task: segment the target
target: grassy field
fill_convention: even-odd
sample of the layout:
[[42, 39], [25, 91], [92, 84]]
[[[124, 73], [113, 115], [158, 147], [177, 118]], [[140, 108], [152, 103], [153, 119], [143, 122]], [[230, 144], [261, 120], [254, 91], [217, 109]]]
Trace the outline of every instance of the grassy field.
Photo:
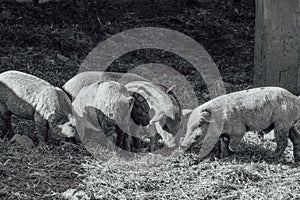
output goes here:
[[[137, 156], [128, 160], [102, 150], [105, 160], [96, 160], [82, 147], [66, 143], [59, 146], [52, 145], [40, 146], [30, 149], [0, 141], [0, 199], [60, 199], [64, 198], [75, 199], [300, 199], [300, 168], [292, 162], [292, 150], [290, 144], [281, 160], [273, 160], [268, 157], [274, 149], [275, 144], [272, 138], [260, 139], [254, 134], [248, 133], [237, 154], [221, 160], [210, 156], [199, 163], [194, 153], [181, 154], [175, 152], [170, 156], [151, 154], [143, 156]], [[253, 72], [254, 26], [254, 6], [251, 1], [242, 0], [238, 5], [226, 0], [113, 0], [69, 0], [58, 3], [52, 2], [40, 5], [31, 3], [0, 2], [0, 72], [13, 69], [33, 74], [46, 80], [55, 85], [60, 87], [69, 79], [76, 74], [80, 64], [88, 54], [98, 43], [117, 33], [134, 28], [152, 26], [172, 29], [184, 33], [203, 45], [219, 68], [228, 92], [239, 90], [253, 86], [252, 80]], [[166, 64], [173, 67], [186, 76], [194, 88], [200, 103], [209, 100], [206, 87], [186, 60], [167, 52], [150, 49], [131, 52], [117, 59], [109, 68], [114, 71], [126, 71], [137, 65], [153, 62]], [[35, 137], [34, 125], [29, 121], [13, 118], [13, 125], [15, 132]]]

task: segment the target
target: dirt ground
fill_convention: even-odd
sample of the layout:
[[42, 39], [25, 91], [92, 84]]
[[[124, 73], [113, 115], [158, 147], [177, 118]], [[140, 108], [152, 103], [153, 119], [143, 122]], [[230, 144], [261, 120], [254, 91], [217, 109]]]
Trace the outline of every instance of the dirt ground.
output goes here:
[[[0, 73], [9, 70], [18, 70], [38, 76], [59, 87], [76, 74], [81, 63], [91, 50], [100, 42], [117, 33], [139, 27], [161, 27], [175, 30], [185, 34], [200, 43], [212, 57], [220, 72], [228, 92], [244, 89], [253, 86], [253, 60], [255, 15], [253, 1], [242, 0], [238, 3], [224, 0], [73, 0], [58, 2], [50, 2], [43, 4], [0, 1]], [[60, 199], [65, 198], [80, 199], [295, 199], [300, 198], [300, 168], [292, 162], [292, 150], [290, 145], [281, 161], [268, 159], [269, 154], [276, 144], [269, 138], [261, 140], [255, 135], [249, 133], [237, 154], [222, 160], [210, 157], [199, 163], [195, 159], [195, 154], [165, 156], [152, 154], [127, 161], [111, 154], [106, 162], [96, 160], [83, 148], [67, 143], [58, 146], [54, 145], [39, 146], [32, 149], [28, 149], [1, 141], [0, 146], [0, 199]], [[138, 65], [148, 63], [162, 63], [172, 67], [187, 77], [194, 88], [199, 102], [206, 102], [209, 98], [206, 86], [190, 64], [185, 60], [169, 52], [152, 49], [134, 51], [120, 57], [110, 66], [110, 70], [124, 72]], [[32, 136], [35, 132], [33, 124], [29, 121], [14, 118], [13, 122], [14, 132]]]

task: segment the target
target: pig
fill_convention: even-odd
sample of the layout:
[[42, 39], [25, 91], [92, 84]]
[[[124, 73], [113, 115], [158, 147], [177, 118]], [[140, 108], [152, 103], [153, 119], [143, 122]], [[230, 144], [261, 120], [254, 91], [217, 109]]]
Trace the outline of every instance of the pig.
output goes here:
[[84, 86], [88, 86], [93, 83], [100, 81], [115, 81], [125, 85], [126, 84], [133, 81], [150, 81], [138, 75], [131, 73], [122, 73], [112, 72], [92, 71], [85, 71], [87, 72], [82, 72], [78, 74], [65, 83], [62, 88], [68, 94], [71, 99], [75, 99], [75, 98], [79, 92]]
[[[100, 81], [114, 81], [119, 82], [123, 84], [125, 84], [132, 81], [147, 81], [151, 82], [149, 80], [143, 77], [133, 73], [123, 73], [113, 72], [93, 71], [85, 71], [87, 72], [82, 72], [78, 74], [64, 84], [62, 88], [67, 93], [71, 100], [75, 99], [79, 92], [83, 87], [88, 86], [93, 83]], [[138, 149], [140, 148], [138, 143], [140, 143], [138, 138], [133, 137], [130, 139], [124, 132], [124, 141], [118, 141], [118, 143], [123, 143], [123, 145], [127, 147], [124, 148], [127, 149], [129, 144], [134, 143], [133, 148]]]
[[231, 152], [235, 152], [246, 131], [253, 131], [268, 130], [274, 126], [275, 137], [277, 145], [273, 157], [280, 158], [286, 148], [288, 141], [288, 137], [292, 141], [294, 150], [294, 158], [295, 162], [300, 162], [300, 135], [299, 131], [300, 103], [299, 99], [288, 91], [282, 88], [276, 87], [261, 87], [232, 93], [220, 96], [205, 103], [196, 108], [190, 115], [187, 126], [187, 131], [183, 140], [180, 144], [182, 148], [186, 148], [196, 140], [199, 140], [201, 145], [200, 156], [202, 158], [208, 154], [217, 142], [220, 137], [225, 134], [228, 138], [228, 142], [223, 141], [223, 144], [228, 144], [228, 153], [223, 154], [226, 156]]
[[[123, 136], [123, 132], [128, 132], [128, 127], [130, 116], [134, 101], [134, 99], [123, 85], [117, 82], [113, 81], [98, 81], [82, 88], [76, 97], [72, 104], [76, 114], [77, 124], [81, 124], [80, 126], [84, 126], [90, 129], [94, 130], [95, 133], [102, 131], [113, 144], [117, 144], [121, 139], [117, 139]], [[77, 128], [83, 131], [78, 131], [78, 135], [81, 140], [91, 137], [88, 135], [94, 133], [85, 131], [82, 127]], [[130, 150], [128, 146], [124, 150]], [[103, 141], [99, 141], [100, 143]]]
[[[97, 81], [109, 81], [107, 80], [117, 81], [123, 84], [127, 84], [134, 81], [152, 82], [140, 76], [132, 73], [122, 73], [110, 72], [90, 71], [87, 72], [83, 72], [77, 75], [68, 81], [63, 87], [65, 91], [71, 98], [75, 98], [82, 87], [87, 86]], [[156, 149], [157, 145], [157, 140], [156, 135], [157, 131], [155, 127], [149, 129], [141, 128], [141, 126], [147, 126], [150, 120], [148, 114], [149, 116], [149, 109], [147, 103], [141, 102], [146, 100], [136, 93], [132, 96], [138, 99], [142, 99], [139, 104], [139, 100], [134, 103], [133, 112], [131, 115], [132, 119], [138, 124], [138, 126], [132, 125], [132, 128], [134, 131], [132, 139], [125, 136], [123, 142], [125, 146], [129, 146], [128, 142], [129, 143], [133, 143], [133, 149], [140, 149], [140, 141], [139, 139], [144, 132], [150, 131], [152, 136], [150, 138], [151, 148], [152, 150]], [[160, 131], [162, 132], [169, 127], [169, 129], [178, 129], [179, 122], [171, 119], [166, 119], [169, 121]], [[180, 106], [178, 101], [174, 93], [170, 89], [167, 95], [174, 97], [169, 97], [174, 100], [178, 102], [175, 103]], [[169, 88], [162, 88], [166, 92]], [[138, 115], [136, 111], [139, 111]], [[175, 122], [175, 124], [170, 124]], [[177, 132], [172, 130], [170, 131]], [[117, 143], [121, 143], [120, 141]]]
[[27, 119], [34, 120], [38, 134], [38, 140], [42, 143], [47, 142], [50, 133], [54, 138], [59, 139], [63, 137], [67, 138], [71, 138], [76, 135], [75, 120], [74, 116], [72, 114], [72, 107], [71, 102], [67, 95], [59, 88], [52, 85], [44, 80], [29, 74], [18, 71], [10, 70], [12, 71], [7, 71], [0, 74], [0, 135], [4, 136], [8, 134], [8, 138], [12, 137], [11, 118], [12, 115]]
[[[143, 81], [134, 81], [125, 85], [128, 91], [132, 92], [134, 95], [138, 95], [136, 98], [140, 95], [145, 101], [136, 101], [136, 103], [147, 104], [148, 108], [143, 112], [135, 112], [135, 106], [133, 110], [132, 118], [140, 124], [146, 127], [142, 130], [146, 130], [144, 133], [147, 134], [146, 136], [151, 138], [151, 151], [154, 151], [156, 149], [155, 138], [158, 133], [161, 136], [165, 144], [169, 147], [176, 147], [176, 135], [181, 125], [182, 110], [179, 102], [172, 90], [174, 87], [169, 88], [149, 82]], [[133, 125], [129, 133], [135, 137], [139, 137], [143, 136], [143, 133], [139, 132], [141, 129], [137, 129]], [[136, 107], [145, 107], [145, 105], [136, 105]]]

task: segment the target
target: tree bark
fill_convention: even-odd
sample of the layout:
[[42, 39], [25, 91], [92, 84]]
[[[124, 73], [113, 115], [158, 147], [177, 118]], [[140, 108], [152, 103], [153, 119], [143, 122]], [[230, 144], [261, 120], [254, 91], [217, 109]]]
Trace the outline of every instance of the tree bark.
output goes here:
[[254, 70], [254, 84], [261, 86], [279, 86], [285, 88], [294, 93], [299, 94], [300, 92], [300, 0], [256, 0], [255, 43]]

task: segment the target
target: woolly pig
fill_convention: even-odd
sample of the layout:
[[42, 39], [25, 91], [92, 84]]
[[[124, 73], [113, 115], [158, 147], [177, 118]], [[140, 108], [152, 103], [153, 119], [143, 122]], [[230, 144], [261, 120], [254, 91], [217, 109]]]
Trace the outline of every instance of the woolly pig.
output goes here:
[[40, 142], [45, 142], [48, 137], [48, 131], [52, 132], [54, 137], [72, 137], [76, 134], [74, 117], [72, 115], [72, 108], [71, 103], [67, 95], [60, 89], [43, 80], [32, 75], [17, 71], [8, 71], [0, 74], [0, 133], [2, 136], [11, 131], [11, 115], [15, 115], [24, 118], [34, 120], [37, 129]]
[[[142, 77], [135, 74], [129, 73], [102, 72], [96, 71], [90, 71], [86, 72], [83, 72], [77, 75], [68, 81], [63, 87], [63, 88], [72, 98], [76, 97], [78, 93], [82, 87], [87, 86], [95, 82], [100, 81], [106, 81], [110, 80], [117, 81], [123, 84], [127, 84], [135, 81], [150, 82], [150, 81]], [[157, 128], [169, 140], [174, 139], [174, 136], [168, 132], [175, 133], [178, 129], [180, 122], [180, 116], [176, 115], [176, 120], [167, 117], [167, 122], [163, 128], [159, 124], [156, 129], [155, 125], [150, 125], [153, 127], [145, 129], [134, 125], [130, 125], [132, 130], [129, 134], [133, 135], [133, 146], [138, 150], [140, 146], [138, 138], [139, 138], [146, 132], [150, 132], [149, 137], [151, 134], [150, 141], [152, 150], [156, 149], [157, 142], [156, 135], [158, 131]], [[132, 94], [137, 101], [135, 101], [131, 117], [138, 125], [147, 126], [151, 119], [149, 119], [149, 107], [147, 103], [147, 100], [137, 93]], [[161, 98], [162, 95], [171, 102], [170, 106], [175, 103], [177, 107], [180, 107], [179, 103], [174, 93], [170, 89], [167, 94], [166, 92], [169, 88], [161, 88], [164, 86], [159, 86], [158, 92]], [[152, 105], [158, 114], [152, 119], [163, 117], [161, 118], [166, 118], [159, 110], [164, 108], [158, 108], [159, 106], [164, 105], [162, 101], [161, 102], [157, 96], [156, 106]], [[155, 99], [155, 90], [152, 89], [152, 93], [148, 98], [148, 102], [151, 98]], [[125, 140], [124, 142], [126, 146], [129, 146], [130, 140]], [[172, 145], [170, 146], [174, 146], [174, 140]], [[164, 131], [169, 129], [169, 132]], [[165, 119], [161, 119], [162, 122]], [[154, 85], [156, 84], [150, 83]]]
[[148, 81], [148, 80], [138, 75], [131, 73], [124, 73], [110, 72], [90, 71], [86, 71], [88, 72], [83, 72], [78, 74], [71, 79], [63, 85], [63, 90], [73, 99], [74, 99], [82, 88], [96, 82], [101, 81], [114, 81], [119, 82], [123, 84], [126, 84], [132, 81]]
[[236, 150], [246, 131], [256, 131], [265, 130], [274, 125], [275, 138], [277, 145], [274, 156], [279, 158], [286, 148], [289, 137], [292, 141], [294, 149], [294, 157], [295, 161], [300, 161], [300, 135], [299, 131], [300, 103], [299, 99], [286, 90], [278, 87], [261, 87], [232, 93], [215, 98], [199, 106], [192, 112], [188, 121], [186, 134], [181, 144], [182, 147], [187, 147], [198, 138], [202, 144], [199, 156], [204, 157], [212, 149], [221, 135], [226, 135], [229, 139], [229, 147], [232, 151]]
[[[172, 147], [176, 146], [175, 136], [180, 128], [181, 122], [181, 108], [180, 104], [175, 95], [172, 91], [172, 87], [168, 89], [163, 86], [158, 85], [150, 82], [142, 81], [134, 81], [125, 85], [126, 88], [135, 95], [138, 100], [140, 95], [145, 101], [136, 101], [131, 115], [135, 122], [136, 122], [140, 125], [146, 126], [146, 132], [147, 136], [151, 138], [155, 137], [157, 133], [161, 136], [165, 143], [168, 147]], [[133, 136], [140, 137], [144, 133], [138, 132], [140, 129], [133, 127], [130, 132]], [[149, 108], [142, 111], [138, 112], [140, 107], [146, 107], [142, 104], [147, 104]], [[152, 143], [151, 151], [155, 150], [156, 145]]]
[[[128, 131], [128, 126], [130, 115], [134, 101], [134, 98], [130, 96], [130, 95], [126, 88], [119, 83], [114, 81], [107, 81], [105, 82], [101, 81], [92, 84], [88, 86], [83, 87], [78, 94], [73, 102], [73, 108], [76, 113], [77, 117], [77, 124], [85, 127], [78, 127], [78, 129], [83, 131], [78, 131], [80, 139], [84, 141], [86, 138], [90, 138], [93, 133], [95, 137], [100, 140], [99, 143], [103, 142], [101, 138], [101, 131], [116, 145], [118, 138], [122, 137], [123, 133]], [[124, 148], [128, 150], [129, 146]], [[85, 130], [92, 130], [89, 132]]]

